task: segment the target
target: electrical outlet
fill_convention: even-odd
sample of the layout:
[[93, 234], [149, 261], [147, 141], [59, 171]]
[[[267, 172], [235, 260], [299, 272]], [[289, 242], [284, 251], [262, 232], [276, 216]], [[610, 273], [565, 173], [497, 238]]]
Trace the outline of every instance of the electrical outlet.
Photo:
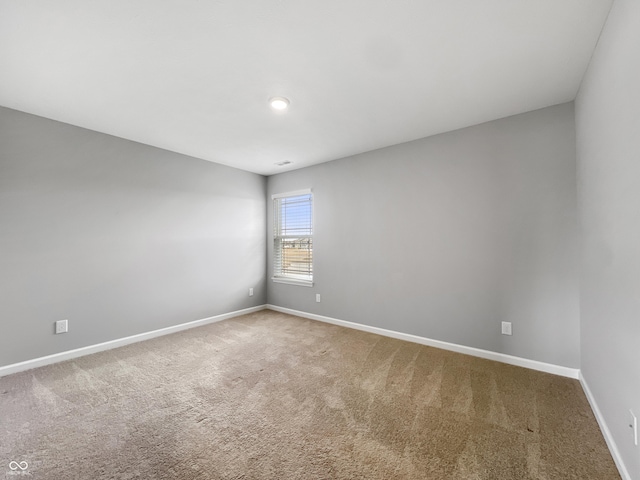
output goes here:
[[501, 333], [504, 335], [512, 335], [512, 326], [511, 322], [502, 322], [502, 328]]
[[253, 288], [249, 288], [249, 296], [253, 296], [254, 294], [254, 290]]
[[630, 411], [629, 409], [630, 417], [630, 422], [629, 426], [632, 430], [633, 439], [635, 447], [636, 446], [638, 446], [638, 423], [637, 418], [631, 409]]
[[55, 322], [55, 334], [60, 334], [69, 332], [68, 331], [68, 320], [61, 320]]
[[319, 303], [321, 302], [321, 296], [320, 294], [316, 294], [316, 302]]

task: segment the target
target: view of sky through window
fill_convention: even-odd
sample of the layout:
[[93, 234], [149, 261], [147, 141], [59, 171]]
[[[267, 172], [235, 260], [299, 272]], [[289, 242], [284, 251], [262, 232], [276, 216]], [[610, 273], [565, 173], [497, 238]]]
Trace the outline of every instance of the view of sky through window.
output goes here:
[[283, 198], [280, 204], [280, 236], [291, 236], [312, 235], [312, 222], [311, 201], [310, 203], [311, 193], [303, 195]]

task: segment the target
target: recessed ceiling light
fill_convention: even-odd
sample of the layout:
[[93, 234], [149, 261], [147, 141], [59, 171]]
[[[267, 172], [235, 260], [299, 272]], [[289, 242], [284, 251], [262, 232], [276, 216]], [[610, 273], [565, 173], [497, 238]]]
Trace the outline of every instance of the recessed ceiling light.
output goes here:
[[281, 111], [287, 109], [290, 103], [288, 99], [284, 97], [274, 97], [269, 100], [269, 102], [270, 106], [275, 110]]
[[288, 165], [292, 163], [291, 161], [284, 161], [280, 162], [274, 164], [280, 167]]

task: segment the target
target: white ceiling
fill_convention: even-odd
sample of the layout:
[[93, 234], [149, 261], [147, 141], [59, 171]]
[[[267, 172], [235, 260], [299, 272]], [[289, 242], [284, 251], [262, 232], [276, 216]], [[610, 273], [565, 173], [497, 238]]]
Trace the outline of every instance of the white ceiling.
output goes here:
[[[0, 105], [258, 173], [274, 174], [563, 102], [574, 99], [612, 0], [88, 0], [0, 0]], [[266, 100], [276, 95], [289, 97], [292, 105], [285, 114], [272, 113]], [[283, 168], [274, 164], [287, 160], [294, 163]]]

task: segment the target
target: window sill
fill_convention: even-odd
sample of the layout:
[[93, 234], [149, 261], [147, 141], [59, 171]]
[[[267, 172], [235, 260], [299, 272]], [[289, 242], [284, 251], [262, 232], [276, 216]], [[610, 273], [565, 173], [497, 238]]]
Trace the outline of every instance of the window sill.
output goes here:
[[313, 281], [309, 280], [297, 279], [293, 278], [281, 277], [271, 277], [271, 280], [276, 283], [280, 283], [293, 285], [309, 287], [313, 287]]

